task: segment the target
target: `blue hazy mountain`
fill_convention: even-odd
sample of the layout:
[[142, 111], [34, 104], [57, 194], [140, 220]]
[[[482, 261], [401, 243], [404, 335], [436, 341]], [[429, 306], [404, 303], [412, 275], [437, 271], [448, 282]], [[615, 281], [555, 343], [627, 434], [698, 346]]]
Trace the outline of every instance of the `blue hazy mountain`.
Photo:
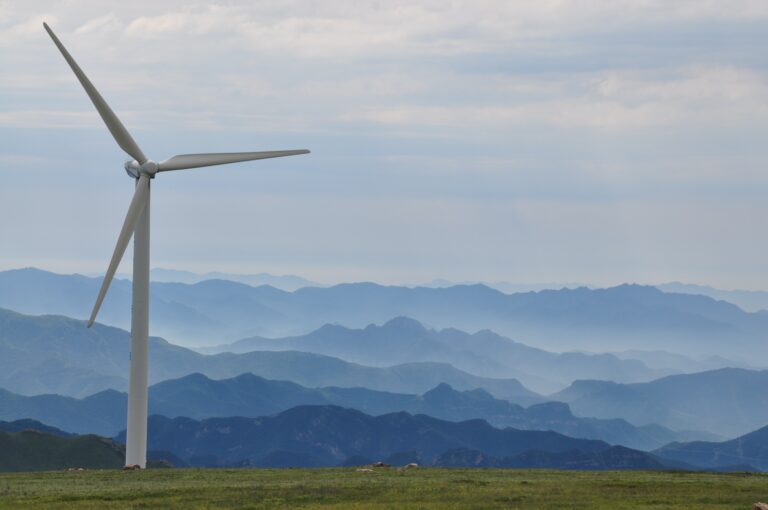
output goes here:
[[574, 380], [587, 377], [627, 382], [648, 381], [671, 373], [667, 371], [649, 369], [641, 362], [634, 360], [622, 360], [612, 355], [599, 355], [579, 353], [553, 353], [524, 345], [486, 330], [471, 334], [452, 328], [438, 331], [426, 328], [414, 319], [401, 317], [390, 320], [381, 326], [369, 325], [362, 329], [352, 329], [336, 325], [326, 325], [306, 335], [276, 339], [254, 337], [204, 350], [204, 352], [228, 352], [241, 353], [256, 350], [276, 351], [293, 350], [328, 355], [367, 365], [387, 366], [415, 361], [443, 361], [472, 373], [481, 373], [494, 377], [514, 377], [539, 392], [551, 392], [562, 388]]
[[648, 383], [620, 384], [612, 382], [589, 380], [576, 381], [568, 388], [550, 396], [551, 399], [569, 403], [575, 414], [583, 416], [606, 417], [622, 417], [636, 425], [657, 423], [676, 430], [694, 429], [707, 431], [727, 437], [734, 437], [768, 424], [768, 370], [720, 369], [700, 373], [669, 376]]
[[228, 280], [254, 286], [268, 285], [286, 291], [293, 291], [300, 288], [312, 286], [316, 288], [319, 284], [295, 275], [275, 275], [267, 273], [249, 274], [240, 274], [215, 272], [199, 273], [161, 268], [152, 268], [150, 274], [151, 280], [158, 282], [171, 282], [193, 284], [208, 280]]
[[[333, 406], [299, 406], [270, 417], [250, 418], [214, 418], [198, 421], [187, 418], [172, 419], [156, 415], [149, 417], [149, 449], [169, 451], [193, 465], [208, 466], [331, 466], [348, 463], [349, 459], [383, 460], [396, 457], [417, 458], [427, 465], [436, 465], [447, 451], [458, 449], [475, 450], [494, 457], [509, 458], [536, 451], [564, 455], [555, 462], [563, 468], [565, 454], [577, 456], [610, 450], [610, 445], [601, 441], [571, 438], [551, 431], [524, 431], [511, 428], [497, 429], [482, 420], [471, 420], [458, 423], [402, 412], [373, 417], [359, 411]], [[656, 457], [627, 449], [628, 455], [620, 456], [603, 467], [609, 469], [652, 467], [648, 460]], [[123, 440], [124, 432], [115, 439]]]
[[[80, 275], [61, 275], [31, 268], [0, 272], [0, 307], [28, 314], [52, 314], [85, 319], [89, 315], [100, 286], [101, 278], [93, 278]], [[194, 309], [177, 302], [166, 301], [152, 292], [151, 297], [152, 328], [154, 335], [156, 331], [172, 331], [180, 337], [195, 331], [205, 331], [211, 333], [222, 327], [222, 322], [208, 317]], [[131, 281], [116, 279], [112, 283], [99, 314], [100, 323], [130, 329], [131, 291]]]
[[[744, 290], [740, 289], [728, 290], [721, 289], [706, 285], [690, 284], [678, 282], [671, 282], [652, 285], [665, 292], [701, 295], [732, 303], [749, 312], [755, 312], [761, 310], [768, 310], [768, 292], [756, 290]], [[490, 282], [464, 281], [453, 281], [442, 279], [436, 279], [419, 286], [430, 287], [449, 287], [457, 285], [469, 285], [481, 283], [507, 294], [567, 288], [573, 289], [581, 287], [594, 288], [598, 287], [586, 283], [568, 282], [528, 283], [515, 283], [502, 281]]]
[[681, 443], [675, 442], [658, 449], [653, 453], [664, 458], [684, 462], [711, 469], [723, 469], [736, 465], [748, 465], [764, 471], [768, 470], [768, 426], [767, 426], [731, 440], [722, 442], [707, 442], [701, 441]]
[[[498, 427], [511, 427], [528, 430], [552, 430], [573, 437], [596, 439], [648, 451], [671, 442], [708, 438], [704, 435], [681, 434], [657, 425], [636, 427], [621, 419], [576, 418], [565, 403], [549, 402], [525, 407], [495, 398], [482, 389], [458, 391], [443, 383], [421, 395], [382, 392], [360, 388], [346, 388], [330, 387], [311, 389], [286, 381], [270, 381], [248, 373], [226, 380], [212, 380], [200, 374], [194, 374], [178, 379], [164, 381], [149, 388], [149, 414], [198, 419], [233, 416], [254, 417], [274, 414], [299, 405], [335, 405], [359, 410], [371, 416], [401, 411], [432, 416], [443, 420], [456, 421], [481, 418]], [[127, 401], [125, 393], [109, 390], [80, 399], [55, 395], [44, 395], [27, 397], [0, 390], [0, 419], [11, 420], [23, 417], [32, 418], [72, 432], [113, 436], [125, 426]]]
[[687, 284], [676, 282], [671, 282], [654, 286], [665, 292], [669, 292], [702, 295], [707, 296], [717, 300], [724, 300], [735, 304], [745, 310], [750, 312], [754, 312], [762, 310], [768, 310], [768, 292], [764, 291], [746, 290], [725, 290], [703, 285]]
[[[282, 352], [251, 352], [243, 354], [224, 353], [216, 355], [204, 355], [182, 347], [172, 345], [160, 338], [150, 338], [150, 382], [157, 382], [199, 372], [214, 378], [225, 378], [251, 372], [269, 379], [289, 380], [308, 387], [330, 386], [361, 387], [384, 391], [412, 393], [423, 393], [443, 382], [462, 390], [482, 387], [497, 397], [519, 402], [537, 401], [541, 397], [527, 389], [515, 379], [497, 379], [475, 376], [445, 363], [421, 362], [385, 367], [369, 367], [322, 355], [290, 351]], [[31, 316], [0, 309], [0, 387], [25, 395], [56, 393], [71, 396], [83, 396], [106, 389], [124, 390], [127, 386], [126, 379], [129, 361], [129, 332], [98, 324], [86, 329], [84, 322], [60, 316]]]
[[96, 434], [104, 436], [113, 436], [116, 432], [125, 427], [127, 404], [127, 394], [113, 390], [107, 390], [79, 399], [55, 394], [28, 396], [23, 396], [0, 388], [0, 420], [11, 420], [30, 419], [45, 423], [62, 430], [79, 434]]
[[644, 350], [634, 349], [625, 351], [610, 353], [621, 359], [639, 361], [650, 368], [665, 371], [688, 373], [699, 372], [724, 368], [741, 368], [754, 369], [759, 368], [743, 361], [738, 361], [720, 356], [711, 356], [693, 357], [662, 350]]
[[[618, 351], [628, 349], [669, 350], [693, 356], [712, 355], [744, 359], [759, 365], [768, 359], [768, 347], [762, 340], [768, 332], [768, 315], [745, 312], [732, 304], [697, 295], [665, 293], [653, 287], [626, 285], [605, 289], [577, 288], [520, 293], [508, 295], [482, 285], [462, 285], [445, 288], [410, 288], [363, 283], [345, 284], [324, 288], [306, 287], [289, 293], [269, 286], [254, 287], [226, 280], [210, 280], [191, 285], [178, 283], [153, 283], [151, 287], [152, 331], [183, 345], [213, 345], [253, 336], [272, 337], [305, 334], [326, 324], [342, 324], [348, 327], [361, 328], [372, 323], [382, 324], [393, 317], [408, 316], [437, 329], [454, 327], [467, 331], [489, 329], [533, 346], [559, 350]], [[26, 313], [52, 313], [85, 318], [91, 308], [101, 280], [75, 275], [63, 276], [32, 269], [0, 272], [0, 306]], [[130, 281], [114, 281], [99, 318], [106, 323], [126, 328], [130, 319]]]

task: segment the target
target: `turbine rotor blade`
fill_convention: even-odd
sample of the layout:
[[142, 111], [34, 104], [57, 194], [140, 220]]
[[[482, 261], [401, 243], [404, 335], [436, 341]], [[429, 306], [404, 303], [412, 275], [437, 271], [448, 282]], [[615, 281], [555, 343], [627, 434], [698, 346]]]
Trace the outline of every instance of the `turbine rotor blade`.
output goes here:
[[149, 177], [143, 173], [137, 181], [135, 192], [131, 202], [114, 251], [93, 309], [88, 324], [89, 328], [93, 325], [103, 300], [135, 229], [141, 215], [147, 204], [149, 184]]
[[118, 145], [128, 154], [142, 164], [146, 162], [147, 158], [122, 123], [103, 98], [58, 38], [46, 23], [42, 23], [45, 29], [54, 42], [85, 90]]
[[268, 151], [258, 152], [216, 153], [190, 154], [176, 155], [158, 164], [158, 171], [165, 171], [203, 167], [248, 161], [297, 155], [309, 153], [310, 151], [305, 149], [297, 150]]

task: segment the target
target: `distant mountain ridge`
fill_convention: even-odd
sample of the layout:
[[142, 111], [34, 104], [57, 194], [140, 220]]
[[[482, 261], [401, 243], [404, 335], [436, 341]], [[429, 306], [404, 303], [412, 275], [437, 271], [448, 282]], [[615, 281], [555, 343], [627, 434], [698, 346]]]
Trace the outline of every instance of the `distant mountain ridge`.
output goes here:
[[759, 371], [742, 369], [727, 368], [698, 373], [668, 376], [648, 383], [620, 384], [607, 381], [584, 380], [575, 382], [568, 388], [550, 396], [551, 399], [568, 403], [576, 415], [600, 417], [621, 417], [636, 425], [657, 423], [676, 430], [702, 429], [727, 437], [738, 436], [762, 426], [768, 422], [768, 370]]
[[705, 285], [687, 284], [676, 282], [660, 284], [654, 286], [665, 292], [669, 292], [704, 295], [715, 299], [730, 302], [749, 312], [757, 312], [761, 310], [768, 310], [768, 292], [756, 290], [742, 290], [738, 289], [730, 290], [724, 290]]
[[253, 286], [267, 285], [289, 292], [305, 287], [319, 287], [323, 285], [295, 275], [276, 275], [268, 273], [244, 274], [213, 272], [199, 273], [161, 268], [153, 268], [150, 272], [150, 277], [152, 281], [158, 282], [195, 284], [208, 280], [227, 280]]
[[[151, 268], [150, 273], [151, 282], [194, 284], [209, 280], [226, 280], [256, 287], [266, 285], [290, 292], [307, 286], [322, 287], [323, 285], [295, 275], [276, 275], [269, 273], [248, 274], [216, 272], [197, 273], [190, 271], [161, 268]], [[116, 273], [115, 278], [131, 281], [132, 273]], [[83, 276], [91, 278], [101, 278], [103, 273], [88, 273]]]
[[419, 322], [406, 317], [399, 317], [388, 321], [381, 326], [369, 325], [362, 329], [352, 329], [336, 325], [326, 325], [304, 336], [273, 339], [255, 337], [241, 340], [234, 343], [201, 350], [212, 353], [228, 352], [241, 353], [255, 350], [268, 351], [294, 350], [338, 357], [349, 361], [372, 366], [387, 366], [416, 361], [432, 361], [445, 362], [471, 373], [481, 373], [493, 377], [514, 377], [539, 392], [551, 392], [570, 384], [573, 380], [587, 377], [629, 382], [648, 381], [670, 374], [669, 370], [651, 370], [637, 360], [622, 360], [610, 354], [554, 353], [530, 347], [486, 330], [471, 334], [452, 328], [438, 331], [426, 328]]
[[[647, 383], [619, 384], [603, 381], [579, 381], [547, 399], [567, 402], [577, 416], [604, 418], [623, 418], [637, 426], [657, 423], [674, 430], [702, 430], [728, 437], [735, 437], [768, 423], [768, 407], [766, 400], [767, 371], [724, 369], [694, 374], [671, 376]], [[441, 363], [413, 363], [384, 368], [359, 365], [326, 356], [292, 351], [280, 352], [257, 351], [240, 355], [226, 354], [207, 356], [153, 338], [150, 342], [150, 381], [157, 382], [199, 372], [217, 380], [250, 372], [268, 379], [293, 381], [306, 387], [362, 387], [387, 392], [421, 394], [445, 381], [458, 391], [483, 388], [495, 397], [518, 403], [542, 402], [544, 398], [528, 390], [516, 380], [478, 377]], [[124, 331], [99, 325], [87, 330], [82, 322], [62, 317], [32, 317], [0, 309], [0, 386], [16, 393], [30, 395], [56, 392], [71, 396], [83, 396], [111, 388], [125, 390], [127, 372], [129, 335]]]
[[707, 442], [701, 441], [682, 443], [675, 442], [664, 446], [654, 451], [654, 454], [664, 458], [688, 463], [710, 469], [725, 469], [735, 465], [749, 465], [764, 471], [768, 471], [768, 425], [759, 429], [729, 441], [719, 442]]
[[[688, 294], [708, 296], [714, 299], [726, 301], [734, 304], [748, 312], [756, 312], [762, 310], [768, 310], [768, 292], [760, 290], [750, 290], [736, 289], [728, 290], [717, 288], [707, 285], [690, 284], [678, 282], [668, 282], [659, 284], [650, 284], [663, 292]], [[441, 288], [450, 287], [457, 285], [468, 285], [481, 284], [508, 294], [525, 292], [564, 289], [562, 288], [574, 289], [582, 287], [593, 289], [601, 287], [581, 282], [516, 283], [505, 281], [452, 281], [444, 279], [437, 279], [417, 286]]]
[[[705, 435], [680, 434], [656, 425], [636, 427], [621, 419], [604, 420], [574, 417], [567, 404], [550, 402], [524, 407], [494, 398], [482, 389], [458, 391], [443, 383], [421, 395], [380, 392], [361, 388], [346, 388], [330, 387], [311, 389], [286, 381], [270, 381], [251, 374], [243, 374], [234, 378], [216, 381], [199, 374], [192, 374], [179, 379], [164, 381], [149, 388], [149, 413], [171, 417], [188, 417], [194, 419], [235, 416], [252, 417], [271, 415], [299, 405], [334, 405], [358, 410], [372, 416], [402, 411], [412, 414], [423, 414], [447, 421], [462, 421], [470, 419], [484, 419], [496, 427], [512, 427], [525, 430], [552, 430], [573, 437], [601, 440], [643, 450], [650, 450], [674, 441], [709, 438]], [[51, 395], [24, 397], [0, 389], [0, 419], [32, 418], [75, 433], [94, 433], [105, 436], [115, 435], [125, 426], [127, 402], [125, 394], [110, 390], [81, 399]]]
[[[226, 378], [249, 372], [271, 379], [290, 380], [308, 387], [330, 386], [349, 387], [365, 387], [376, 390], [411, 393], [422, 393], [445, 381], [458, 389], [484, 388], [495, 396], [517, 402], [532, 403], [542, 398], [514, 379], [497, 379], [475, 376], [445, 363], [423, 362], [403, 364], [390, 367], [370, 367], [347, 362], [336, 358], [303, 352], [252, 352], [241, 354], [204, 355], [169, 343], [159, 338], [150, 338], [150, 360], [149, 376], [152, 383], [198, 372], [214, 378]], [[129, 332], [97, 324], [87, 329], [83, 322], [59, 316], [30, 316], [0, 309], [0, 387], [25, 395], [56, 393], [72, 396], [83, 396], [107, 389], [125, 390], [129, 358]]]
[[[151, 287], [152, 332], [186, 345], [216, 344], [253, 336], [267, 337], [301, 335], [327, 324], [342, 324], [347, 327], [360, 328], [372, 323], [382, 323], [396, 316], [409, 316], [431, 327], [444, 328], [454, 327], [467, 331], [489, 329], [536, 347], [557, 350], [611, 351], [633, 349], [671, 349], [691, 355], [720, 355], [724, 357], [767, 361], [768, 347], [762, 340], [768, 333], [768, 314], [748, 313], [732, 304], [697, 295], [665, 293], [653, 287], [625, 285], [604, 289], [560, 289], [507, 295], [482, 285], [457, 286], [445, 288], [416, 288], [383, 286], [370, 283], [343, 284], [325, 288], [307, 287], [289, 293], [269, 286], [254, 287], [224, 280], [210, 280], [193, 285], [154, 282]], [[65, 276], [32, 269], [0, 272], [0, 306], [26, 313], [55, 313], [84, 318], [92, 305], [101, 280], [74, 275]], [[129, 322], [130, 292], [129, 281], [115, 281], [103, 306], [101, 320], [126, 328]]]
[[684, 373], [690, 373], [706, 371], [724, 368], [734, 368], [757, 369], [758, 367], [743, 361], [737, 361], [719, 356], [692, 357], [662, 350], [629, 350], [611, 353], [620, 359], [635, 360], [640, 361], [648, 367], [660, 370], [672, 370]]

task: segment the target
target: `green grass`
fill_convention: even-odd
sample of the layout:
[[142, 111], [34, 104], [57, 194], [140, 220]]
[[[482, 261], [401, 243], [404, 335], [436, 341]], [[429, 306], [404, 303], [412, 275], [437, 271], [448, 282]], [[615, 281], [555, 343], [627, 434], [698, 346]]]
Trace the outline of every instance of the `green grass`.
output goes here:
[[768, 475], [647, 472], [575, 472], [571, 471], [450, 469], [423, 468], [399, 472], [393, 469], [360, 474], [352, 468], [292, 469], [276, 470], [260, 469], [216, 470], [181, 469], [126, 472], [111, 470], [75, 472], [17, 473], [0, 474], [0, 508], [47, 508], [80, 509], [147, 508], [205, 509], [216, 508], [298, 508], [357, 509], [395, 508], [402, 509], [497, 508], [520, 509], [582, 509], [587, 510], [614, 509], [751, 509], [752, 502], [768, 500]]

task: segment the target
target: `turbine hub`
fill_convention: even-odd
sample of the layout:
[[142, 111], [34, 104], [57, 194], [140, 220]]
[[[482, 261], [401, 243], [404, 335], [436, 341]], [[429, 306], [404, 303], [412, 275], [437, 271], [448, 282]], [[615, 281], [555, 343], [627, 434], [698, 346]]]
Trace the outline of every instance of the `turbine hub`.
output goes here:
[[153, 178], [158, 169], [158, 165], [154, 160], [149, 160], [142, 164], [140, 168], [142, 174], [147, 174], [151, 178]]

